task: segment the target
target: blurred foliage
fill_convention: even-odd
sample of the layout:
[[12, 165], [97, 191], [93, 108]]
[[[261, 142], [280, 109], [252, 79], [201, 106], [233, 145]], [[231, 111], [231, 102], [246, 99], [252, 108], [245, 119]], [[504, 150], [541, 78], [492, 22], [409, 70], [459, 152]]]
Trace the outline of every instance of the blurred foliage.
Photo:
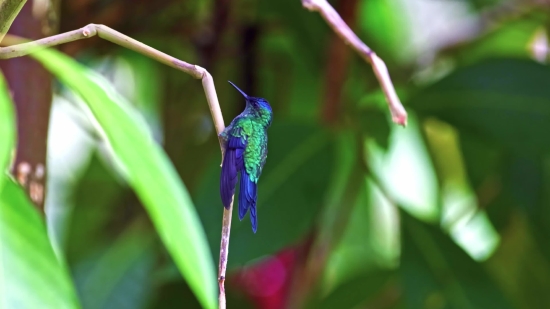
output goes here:
[[115, 94], [108, 84], [102, 84], [103, 78], [93, 76], [83, 67], [71, 59], [50, 50], [45, 50], [32, 54], [61, 81], [81, 96], [100, 127], [97, 134], [107, 141], [109, 150], [113, 153], [112, 158], [120, 172], [142, 201], [166, 246], [171, 253], [182, 272], [204, 307], [215, 308], [215, 279], [213, 261], [207, 253], [205, 238], [189, 195], [177, 175], [166, 155], [154, 141], [143, 119], [131, 109], [121, 97]]
[[79, 308], [76, 292], [72, 284], [67, 267], [64, 262], [56, 257], [48, 240], [45, 227], [41, 217], [33, 206], [23, 189], [10, 179], [3, 175], [4, 179], [2, 193], [0, 197], [0, 235], [1, 239], [0, 246], [0, 290], [2, 297], [2, 308], [28, 308], [39, 307], [62, 308]]
[[[104, 23], [173, 56], [204, 67], [213, 75], [226, 123], [243, 110], [244, 100], [225, 82], [230, 79], [249, 94], [267, 98], [275, 111], [273, 125], [269, 130], [269, 155], [259, 186], [257, 235], [251, 232], [248, 216], [241, 222], [233, 218], [226, 285], [229, 308], [518, 308], [545, 308], [550, 301], [550, 248], [546, 245], [550, 230], [550, 152], [549, 24], [550, 8], [541, 1], [488, 0], [446, 1], [363, 0], [331, 2], [363, 40], [385, 60], [399, 94], [411, 117], [407, 129], [392, 125], [382, 92], [369, 66], [344, 44], [333, 43], [334, 34], [317, 13], [305, 11], [298, 0], [268, 1], [79, 1], [62, 1], [61, 32], [92, 23]], [[50, 128], [46, 214], [51, 247], [40, 219], [13, 181], [0, 178], [0, 301], [2, 309], [4, 293], [14, 293], [7, 303], [25, 301], [20, 307], [29, 308], [40, 302], [58, 308], [83, 308], [186, 308], [215, 307], [215, 265], [219, 252], [222, 207], [219, 196], [220, 150], [200, 82], [145, 57], [100, 40], [82, 40], [60, 47], [75, 60], [55, 54], [38, 54], [38, 58], [57, 78]], [[6, 169], [13, 146], [14, 118], [7, 90], [0, 92], [0, 165]], [[333, 54], [343, 55], [338, 63], [346, 73], [336, 87], [331, 84]], [[326, 106], [336, 114], [327, 122]], [[66, 278], [68, 266], [74, 286]]]

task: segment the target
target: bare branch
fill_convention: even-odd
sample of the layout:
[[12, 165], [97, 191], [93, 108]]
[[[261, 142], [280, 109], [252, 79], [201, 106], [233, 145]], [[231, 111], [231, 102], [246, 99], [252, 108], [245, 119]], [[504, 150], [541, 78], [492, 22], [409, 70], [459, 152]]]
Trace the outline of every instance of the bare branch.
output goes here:
[[357, 36], [343, 20], [331, 5], [325, 0], [302, 0], [302, 5], [310, 11], [315, 11], [319, 12], [329, 25], [344, 42], [349, 45], [363, 58], [370, 63], [386, 97], [392, 116], [392, 120], [397, 124], [405, 126], [407, 121], [407, 113], [401, 103], [396, 93], [385, 63], [364, 43]]
[[72, 31], [52, 36], [42, 39], [30, 42], [12, 46], [0, 48], [0, 59], [6, 59], [23, 56], [44, 48], [50, 47], [77, 40], [90, 38], [97, 35], [101, 38], [111, 42], [142, 54], [174, 68], [185, 72], [198, 79], [202, 79], [202, 71], [194, 65], [185, 62], [161, 52], [127, 36], [115, 30], [103, 25], [90, 24], [82, 28]]
[[[219, 309], [226, 309], [226, 300], [224, 283], [226, 274], [231, 224], [232, 216], [233, 198], [229, 208], [230, 209], [223, 208], [223, 213], [221, 239], [218, 273], [219, 295]], [[216, 128], [222, 152], [222, 161], [223, 163], [224, 144], [219, 135], [225, 128], [223, 118], [218, 101], [212, 77], [208, 72], [199, 66], [194, 66], [203, 72], [202, 83]]]
[[[220, 144], [220, 148], [223, 156], [224, 150], [224, 144], [219, 135], [225, 128], [224, 122], [215, 88], [213, 79], [210, 73], [202, 67], [185, 62], [155, 49], [104, 25], [89, 24], [83, 28], [30, 42], [14, 36], [6, 35], [5, 42], [16, 45], [0, 48], [0, 59], [7, 59], [27, 55], [38, 50], [77, 40], [90, 38], [96, 35], [104, 39], [142, 54], [176, 69], [184, 72], [197, 79], [201, 79], [203, 87]], [[224, 209], [223, 216], [219, 266], [218, 272], [219, 292], [219, 308], [226, 309], [225, 289], [224, 285], [227, 263], [233, 202], [230, 207], [230, 209]]]
[[230, 231], [232, 215], [233, 199], [228, 210], [224, 208], [222, 226], [222, 232], [220, 248], [219, 268], [218, 273], [219, 295], [219, 309], [226, 309], [226, 304], [225, 289], [224, 285], [227, 266], [229, 243]]
[[0, 0], [0, 42], [2, 41], [5, 35], [8, 31], [15, 18], [18, 14], [27, 0]]

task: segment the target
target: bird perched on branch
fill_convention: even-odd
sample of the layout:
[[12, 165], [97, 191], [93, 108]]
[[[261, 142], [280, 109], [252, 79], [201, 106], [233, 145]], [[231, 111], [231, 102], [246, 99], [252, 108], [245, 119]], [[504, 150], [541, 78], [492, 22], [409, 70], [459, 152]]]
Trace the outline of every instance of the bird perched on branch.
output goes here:
[[267, 131], [272, 121], [272, 110], [268, 101], [262, 98], [248, 96], [232, 82], [228, 82], [243, 95], [246, 101], [246, 106], [243, 112], [234, 119], [219, 136], [225, 141], [225, 150], [220, 180], [220, 191], [222, 202], [225, 208], [229, 209], [235, 190], [238, 174], [240, 174], [240, 192], [238, 200], [239, 212], [239, 219], [242, 220], [249, 209], [253, 232], [257, 232], [257, 215], [256, 211], [257, 193], [257, 184], [267, 157], [267, 144], [268, 140]]

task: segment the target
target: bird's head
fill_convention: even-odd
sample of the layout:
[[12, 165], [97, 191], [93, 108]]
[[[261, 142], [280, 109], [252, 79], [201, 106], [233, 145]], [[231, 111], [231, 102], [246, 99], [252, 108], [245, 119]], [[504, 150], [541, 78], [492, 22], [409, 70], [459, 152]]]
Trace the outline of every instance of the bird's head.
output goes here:
[[241, 93], [245, 97], [246, 101], [246, 109], [250, 109], [256, 113], [263, 118], [265, 118], [266, 124], [268, 127], [271, 123], [272, 113], [272, 109], [269, 103], [266, 99], [259, 97], [252, 97], [247, 95], [243, 91], [230, 81], [228, 82]]

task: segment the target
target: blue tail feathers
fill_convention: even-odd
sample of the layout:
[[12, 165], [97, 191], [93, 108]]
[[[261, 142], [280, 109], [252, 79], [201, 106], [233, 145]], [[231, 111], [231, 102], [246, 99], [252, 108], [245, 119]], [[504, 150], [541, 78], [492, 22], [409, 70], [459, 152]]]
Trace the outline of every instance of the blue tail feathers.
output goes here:
[[256, 208], [257, 194], [257, 184], [253, 182], [248, 174], [245, 169], [242, 169], [241, 174], [240, 183], [239, 206], [239, 219], [242, 220], [250, 208], [250, 215], [253, 231], [256, 232], [257, 228]]

